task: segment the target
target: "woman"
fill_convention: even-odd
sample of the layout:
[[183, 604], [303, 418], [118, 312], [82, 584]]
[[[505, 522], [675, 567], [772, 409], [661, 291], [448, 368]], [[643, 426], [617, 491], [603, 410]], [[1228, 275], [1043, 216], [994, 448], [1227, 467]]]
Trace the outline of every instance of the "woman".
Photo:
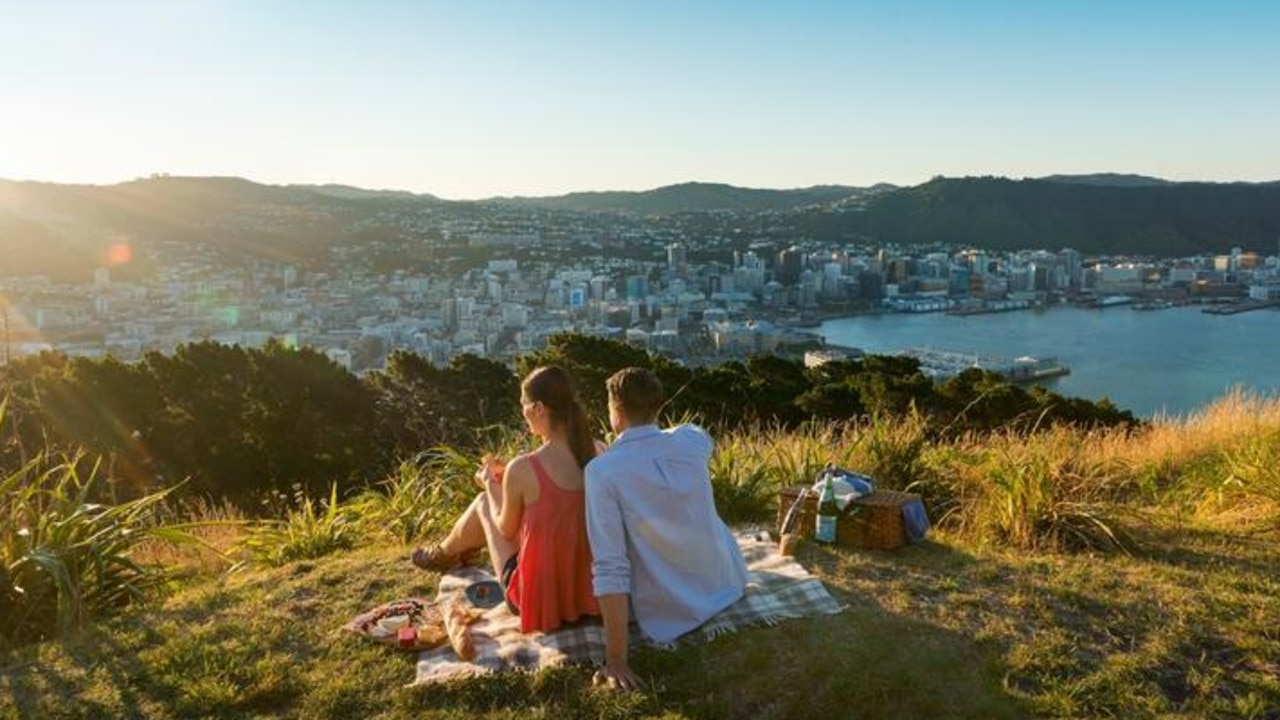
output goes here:
[[512, 459], [499, 476], [487, 461], [480, 472], [488, 488], [477, 496], [440, 545], [413, 553], [413, 563], [421, 568], [441, 570], [454, 567], [470, 552], [487, 546], [494, 571], [504, 588], [509, 608], [521, 617], [521, 632], [551, 631], [563, 623], [600, 613], [591, 584], [591, 558], [585, 527], [583, 468], [598, 453], [586, 414], [577, 398], [569, 374], [557, 365], [534, 369], [522, 383], [521, 403], [523, 416], [531, 432], [544, 442], [536, 451]]

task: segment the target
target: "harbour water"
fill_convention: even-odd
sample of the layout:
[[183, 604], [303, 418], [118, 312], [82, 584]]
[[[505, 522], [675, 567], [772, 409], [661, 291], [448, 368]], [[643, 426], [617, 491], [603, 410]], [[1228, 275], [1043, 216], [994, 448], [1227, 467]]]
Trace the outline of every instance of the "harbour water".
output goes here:
[[1044, 310], [958, 316], [941, 313], [868, 315], [826, 321], [814, 331], [833, 344], [857, 347], [872, 353], [891, 354], [904, 349], [924, 347], [984, 355], [1053, 357], [1070, 368], [1070, 374], [1040, 382], [1062, 395], [1099, 399], [1107, 396], [1118, 406], [1145, 418], [1157, 413], [1184, 414], [1204, 406], [1237, 385], [1262, 393], [1280, 393], [1280, 310], [1272, 309], [1222, 316], [1203, 313], [1199, 307], [1180, 307], [1142, 313], [1125, 306], [1099, 310], [1059, 306]]

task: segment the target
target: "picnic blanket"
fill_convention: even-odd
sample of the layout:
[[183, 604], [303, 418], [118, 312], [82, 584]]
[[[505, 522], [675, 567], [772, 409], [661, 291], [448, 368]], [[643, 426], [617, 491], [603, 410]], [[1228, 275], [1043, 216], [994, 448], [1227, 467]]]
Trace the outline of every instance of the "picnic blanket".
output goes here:
[[[484, 612], [468, 630], [477, 654], [472, 662], [463, 662], [448, 645], [421, 653], [417, 664], [415, 684], [425, 684], [465, 675], [483, 674], [505, 669], [533, 670], [571, 663], [603, 664], [605, 635], [602, 623], [594, 617], [547, 633], [519, 633], [519, 620], [503, 604]], [[740, 532], [735, 536], [748, 566], [748, 583], [743, 597], [682, 638], [711, 640], [722, 634], [753, 625], [772, 625], [782, 619], [835, 614], [844, 609], [827, 591], [823, 585], [792, 558], [780, 555], [776, 545], [765, 532]], [[460, 601], [468, 584], [493, 578], [489, 571], [463, 567], [442, 576], [436, 601], [442, 605]], [[632, 646], [645, 642], [633, 622], [631, 629]]]

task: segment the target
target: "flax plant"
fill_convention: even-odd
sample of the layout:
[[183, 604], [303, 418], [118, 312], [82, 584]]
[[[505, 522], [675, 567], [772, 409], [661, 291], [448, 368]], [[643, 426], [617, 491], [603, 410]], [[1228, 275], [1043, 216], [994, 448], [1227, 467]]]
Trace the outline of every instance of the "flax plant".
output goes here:
[[84, 471], [81, 455], [58, 460], [43, 452], [19, 467], [0, 475], [0, 642], [19, 643], [61, 635], [88, 620], [152, 598], [175, 578], [172, 569], [139, 561], [134, 555], [142, 546], [155, 541], [178, 543], [192, 540], [181, 526], [161, 523], [157, 513], [171, 489], [114, 505], [95, 504], [100, 476], [98, 465]]
[[903, 416], [890, 417], [878, 415], [872, 417], [863, 423], [859, 457], [862, 471], [872, 476], [884, 488], [907, 489], [920, 479], [920, 462], [930, 442], [926, 419], [914, 410]]

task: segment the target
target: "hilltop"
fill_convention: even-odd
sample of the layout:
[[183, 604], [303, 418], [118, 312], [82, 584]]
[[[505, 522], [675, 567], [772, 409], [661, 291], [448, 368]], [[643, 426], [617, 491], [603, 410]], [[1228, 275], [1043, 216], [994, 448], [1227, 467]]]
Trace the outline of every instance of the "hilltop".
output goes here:
[[[414, 353], [394, 353], [386, 369], [357, 378], [315, 350], [272, 343], [259, 350], [206, 342], [132, 364], [43, 353], [0, 367], [0, 719], [35, 717], [543, 717], [782, 718], [803, 717], [1273, 717], [1280, 708], [1280, 577], [1280, 398], [1234, 392], [1194, 415], [1140, 421], [1109, 404], [1019, 388], [975, 368], [935, 387], [913, 359], [876, 356], [806, 370], [800, 361], [768, 356], [694, 369], [615, 341], [561, 334], [511, 368], [466, 354], [442, 369]], [[440, 537], [475, 496], [473, 473], [480, 456], [515, 457], [534, 442], [521, 426], [519, 376], [550, 363], [570, 370], [589, 417], [606, 417], [605, 379], [625, 365], [649, 366], [672, 391], [668, 416], [697, 419], [716, 439], [708, 473], [718, 513], [734, 527], [773, 527], [782, 489], [811, 481], [828, 463], [868, 474], [879, 489], [918, 492], [936, 524], [929, 541], [890, 553], [806, 546], [797, 558], [849, 608], [842, 614], [738, 631], [714, 642], [638, 652], [634, 664], [650, 683], [644, 693], [623, 699], [592, 691], [586, 667], [532, 675], [509, 674], [408, 691], [413, 659], [337, 630], [357, 613], [405, 596], [432, 596], [437, 577], [408, 567], [409, 547]]]
[[[718, 505], [725, 516], [772, 523], [778, 484], [809, 474], [825, 458], [865, 470], [894, 488], [891, 468], [909, 473], [931, 502], [938, 527], [928, 541], [889, 553], [803, 545], [797, 557], [847, 608], [842, 614], [738, 631], [712, 641], [681, 644], [674, 652], [640, 648], [632, 660], [647, 686], [629, 697], [592, 689], [590, 667], [466, 679], [440, 686], [405, 688], [414, 675], [414, 658], [337, 630], [355, 614], [393, 598], [433, 595], [437, 576], [408, 569], [409, 540], [441, 531], [440, 523], [399, 535], [418, 511], [446, 522], [466, 501], [471, 457], [458, 466], [426, 465], [394, 476], [373, 494], [297, 508], [250, 526], [233, 510], [205, 505], [185, 519], [234, 521], [201, 527], [203, 541], [249, 563], [232, 574], [209, 552], [158, 544], [140, 545], [133, 558], [182, 570], [176, 589], [163, 602], [95, 621], [59, 639], [0, 652], [0, 718], [359, 717], [404, 718], [733, 718], [860, 717], [999, 718], [1050, 717], [1275, 718], [1280, 711], [1280, 581], [1276, 576], [1276, 502], [1280, 502], [1274, 436], [1280, 426], [1280, 404], [1234, 395], [1198, 417], [1167, 421], [1134, 433], [1059, 432], [1025, 437], [997, 434], [948, 442], [923, 439], [908, 420], [795, 431], [757, 431], [720, 436], [712, 470]], [[1098, 522], [1126, 539], [1127, 553], [1074, 549], [1070, 529], [1084, 530]]]
[[334, 556], [195, 582], [153, 610], [124, 616], [60, 641], [0, 656], [0, 717], [83, 718], [109, 717], [438, 718], [723, 718], [872, 717], [987, 718], [1058, 717], [1271, 717], [1280, 695], [1266, 695], [1268, 664], [1276, 662], [1275, 639], [1265, 639], [1267, 617], [1275, 621], [1275, 579], [1264, 570], [1275, 556], [1263, 543], [1220, 531], [1203, 531], [1142, 558], [1098, 558], [982, 549], [947, 536], [891, 554], [803, 547], [799, 557], [849, 609], [839, 616], [788, 621], [774, 628], [746, 628], [711, 643], [686, 643], [674, 652], [646, 649], [636, 652], [633, 664], [647, 683], [643, 693], [617, 698], [590, 688], [591, 669], [578, 668], [457, 681], [442, 687], [405, 688], [414, 677], [414, 658], [340, 632], [337, 628], [356, 614], [398, 596], [433, 596], [437, 576], [407, 569], [407, 547], [391, 542], [372, 543]]

